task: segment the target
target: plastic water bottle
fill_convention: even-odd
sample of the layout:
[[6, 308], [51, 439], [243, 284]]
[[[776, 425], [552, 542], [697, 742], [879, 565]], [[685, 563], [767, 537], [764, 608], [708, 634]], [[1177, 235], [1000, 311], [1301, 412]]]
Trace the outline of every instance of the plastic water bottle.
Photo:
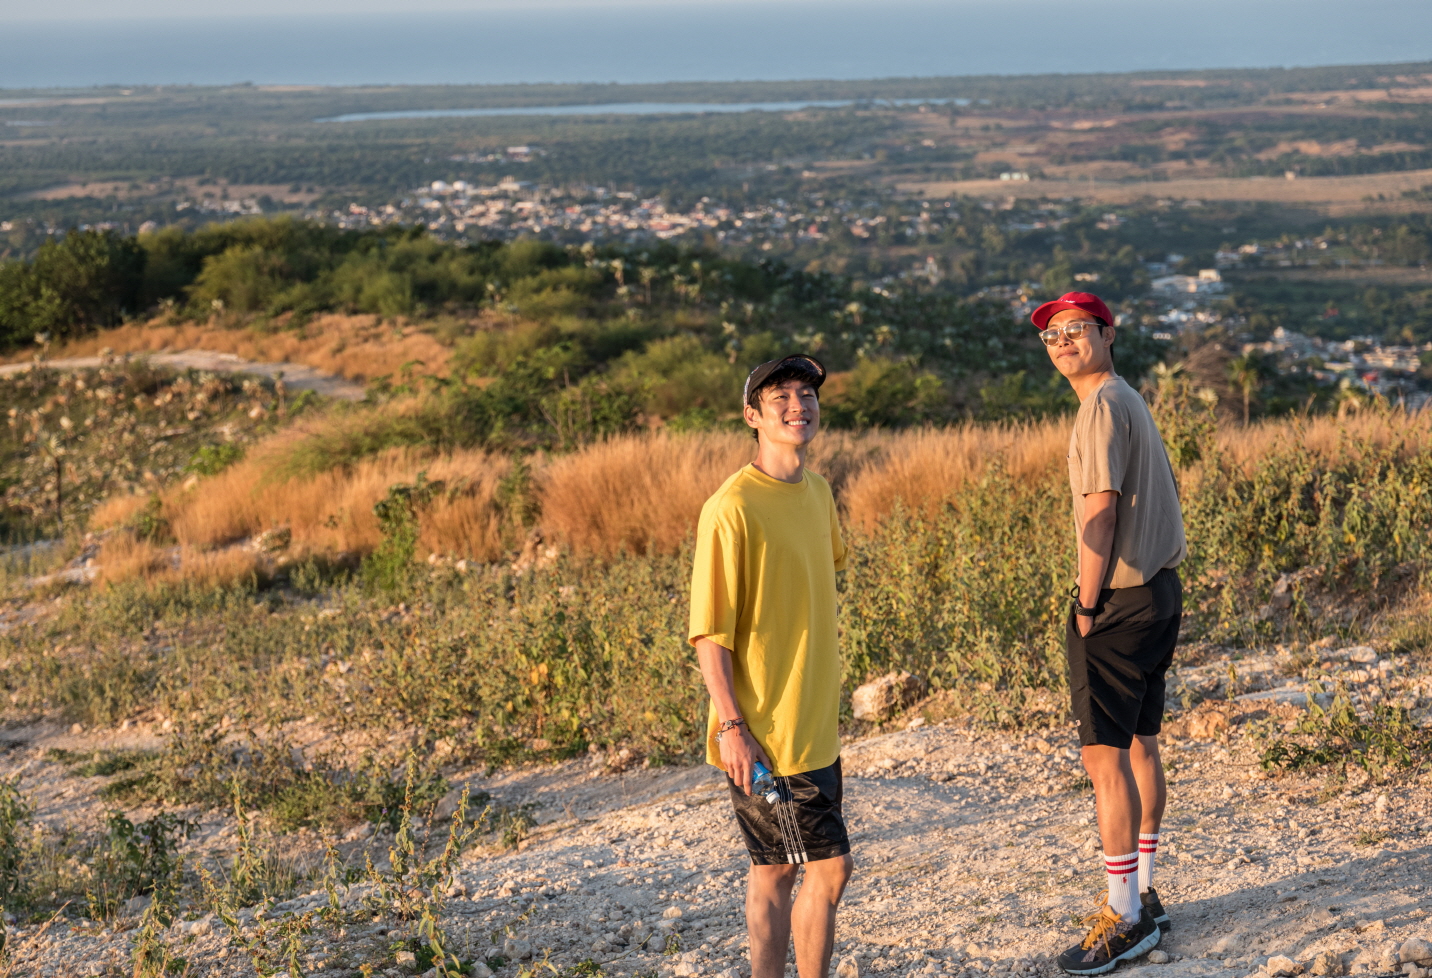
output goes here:
[[755, 762], [754, 769], [754, 777], [751, 785], [753, 793], [761, 795], [771, 804], [777, 803], [780, 799], [780, 794], [776, 786], [775, 778], [771, 771], [759, 762]]

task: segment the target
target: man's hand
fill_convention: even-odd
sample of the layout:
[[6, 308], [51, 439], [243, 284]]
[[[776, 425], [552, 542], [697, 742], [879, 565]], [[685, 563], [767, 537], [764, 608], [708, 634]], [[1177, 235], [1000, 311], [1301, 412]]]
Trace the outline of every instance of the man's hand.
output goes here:
[[1076, 618], [1076, 626], [1081, 637], [1086, 636], [1092, 628], [1094, 619], [1088, 616], [1078, 615]]
[[751, 784], [754, 778], [754, 767], [757, 762], [764, 764], [768, 770], [772, 768], [770, 760], [760, 745], [743, 725], [729, 730], [721, 737], [720, 752], [723, 765], [729, 777], [749, 795], [751, 794]]
[[[742, 716], [735, 694], [731, 650], [708, 638], [702, 637], [694, 642], [703, 676], [719, 719], [725, 721]], [[719, 749], [723, 767], [734, 783], [741, 787], [750, 795], [754, 766], [758, 761], [773, 769], [767, 754], [743, 724], [729, 729], [721, 737]]]

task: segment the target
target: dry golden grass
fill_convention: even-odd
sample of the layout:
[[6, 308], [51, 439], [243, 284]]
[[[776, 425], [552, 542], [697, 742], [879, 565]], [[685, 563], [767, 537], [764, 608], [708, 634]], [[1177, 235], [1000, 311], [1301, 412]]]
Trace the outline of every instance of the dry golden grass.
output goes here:
[[577, 551], [609, 555], [623, 550], [631, 553], [674, 552], [693, 527], [705, 500], [727, 477], [751, 460], [755, 448], [749, 436], [724, 433], [696, 435], [653, 435], [616, 438], [554, 461], [540, 475], [543, 526], [554, 538]]
[[139, 539], [130, 530], [118, 529], [105, 539], [99, 563], [98, 583], [102, 586], [136, 578], [152, 580], [172, 569], [172, 563], [167, 550], [148, 541]]
[[[372, 506], [396, 483], [412, 483], [421, 471], [448, 490], [420, 516], [420, 553], [488, 561], [504, 560], [515, 540], [504, 539], [502, 516], [494, 495], [512, 466], [508, 457], [471, 450], [439, 455], [414, 449], [396, 449], [316, 475], [284, 479], [275, 474], [303, 441], [330, 422], [274, 435], [226, 472], [164, 491], [163, 512], [178, 545], [177, 555], [116, 533], [101, 559], [105, 580], [197, 574], [215, 578], [254, 572], [253, 555], [234, 546], [270, 529], [288, 528], [290, 555], [364, 555], [382, 540]], [[675, 553], [689, 537], [705, 500], [726, 478], [754, 457], [755, 444], [747, 435], [732, 433], [676, 434], [659, 432], [614, 438], [553, 459], [529, 459], [544, 534], [577, 554]], [[1021, 424], [975, 425], [901, 432], [825, 433], [812, 449], [808, 465], [831, 480], [848, 526], [870, 532], [897, 507], [929, 515], [951, 496], [964, 492], [996, 462], [1018, 479], [1040, 479], [1062, 464], [1069, 436], [1068, 419]], [[1432, 448], [1432, 414], [1367, 409], [1338, 416], [1225, 427], [1217, 437], [1223, 458], [1248, 468], [1288, 442], [1302, 444], [1332, 459], [1401, 442], [1409, 451]], [[108, 501], [95, 512], [95, 527], [117, 526], [133, 519], [149, 497], [125, 496]], [[1195, 491], [1201, 474], [1197, 466], [1180, 475], [1186, 491]]]
[[97, 529], [102, 529], [119, 526], [128, 522], [145, 506], [151, 497], [144, 494], [126, 494], [111, 497], [105, 500], [95, 508], [90, 517], [90, 525]]
[[967, 483], [979, 477], [993, 459], [1002, 459], [1008, 471], [1018, 476], [1036, 477], [1066, 453], [1070, 427], [1064, 420], [1030, 424], [968, 425], [945, 429], [905, 432], [891, 437], [882, 456], [853, 475], [841, 494], [842, 508], [848, 523], [863, 530], [871, 530], [901, 502], [905, 509], [927, 514], [934, 512], [945, 499], [963, 490]]
[[209, 551], [273, 529], [287, 528], [291, 534], [290, 551], [296, 555], [370, 552], [382, 539], [373, 507], [395, 483], [412, 483], [422, 471], [430, 481], [446, 482], [449, 492], [423, 515], [421, 544], [432, 551], [486, 560], [496, 559], [501, 553], [498, 516], [492, 502], [495, 485], [510, 468], [508, 458], [474, 451], [441, 456], [410, 449], [394, 449], [351, 466], [308, 477], [283, 480], [271, 475], [284, 447], [280, 441], [214, 477], [165, 493], [164, 512], [176, 540], [185, 547]]
[[1281, 444], [1298, 443], [1324, 457], [1355, 456], [1365, 448], [1383, 449], [1397, 445], [1407, 452], [1425, 451], [1432, 446], [1432, 412], [1406, 413], [1396, 409], [1346, 410], [1342, 415], [1266, 421], [1243, 428], [1229, 425], [1219, 432], [1219, 447], [1226, 457], [1248, 471]]
[[183, 580], [207, 587], [229, 584], [242, 578], [260, 575], [262, 571], [260, 554], [237, 545], [213, 551], [199, 550], [189, 547], [162, 546], [138, 538], [129, 529], [118, 529], [105, 539], [97, 582], [102, 587], [137, 578], [150, 583], [171, 583]]
[[[204, 350], [231, 354], [255, 361], [297, 363], [359, 382], [396, 373], [401, 364], [420, 360], [422, 373], [445, 376], [451, 352], [432, 335], [410, 324], [384, 322], [374, 315], [331, 315], [318, 316], [300, 329], [267, 331], [227, 326], [216, 320], [208, 323], [172, 322], [161, 319], [146, 323], [132, 323], [77, 339], [49, 352], [52, 359], [98, 355], [107, 348], [117, 353], [147, 353]], [[18, 362], [31, 358], [33, 350], [10, 358]]]
[[[675, 553], [694, 528], [704, 502], [728, 477], [755, 458], [755, 442], [747, 433], [657, 434], [618, 437], [550, 462], [536, 474], [541, 493], [543, 530], [577, 552], [610, 556], [617, 553]], [[809, 453], [808, 466], [829, 480], [837, 495], [868, 466], [877, 465], [890, 446], [904, 437], [877, 431], [855, 434], [839, 431], [822, 434]]]

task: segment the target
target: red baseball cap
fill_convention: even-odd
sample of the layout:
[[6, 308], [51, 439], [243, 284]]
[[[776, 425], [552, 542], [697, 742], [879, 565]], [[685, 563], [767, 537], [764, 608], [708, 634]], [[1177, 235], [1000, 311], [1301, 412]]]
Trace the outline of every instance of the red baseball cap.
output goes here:
[[1056, 300], [1044, 303], [1035, 309], [1031, 316], [1031, 321], [1041, 330], [1047, 328], [1050, 319], [1057, 313], [1065, 310], [1076, 309], [1098, 317], [1110, 326], [1114, 326], [1115, 320], [1106, 304], [1097, 296], [1091, 293], [1079, 292], [1068, 292]]

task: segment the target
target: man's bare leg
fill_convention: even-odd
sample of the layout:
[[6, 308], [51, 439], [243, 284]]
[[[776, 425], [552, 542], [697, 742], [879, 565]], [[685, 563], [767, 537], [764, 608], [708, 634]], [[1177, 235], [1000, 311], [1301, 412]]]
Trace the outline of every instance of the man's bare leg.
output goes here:
[[1138, 849], [1138, 835], [1143, 818], [1139, 788], [1130, 762], [1130, 751], [1102, 745], [1093, 745], [1082, 748], [1083, 763], [1093, 785], [1098, 825], [1104, 853], [1108, 856], [1136, 853]]
[[794, 904], [792, 919], [797, 966], [800, 978], [828, 978], [833, 948], [837, 907], [853, 869], [852, 856], [846, 855], [806, 863], [804, 878]]
[[750, 946], [752, 978], [783, 978], [789, 949], [792, 923], [792, 891], [797, 878], [798, 865], [751, 865], [748, 877], [746, 914]]
[[1144, 834], [1155, 834], [1159, 832], [1167, 801], [1167, 791], [1165, 774], [1161, 761], [1157, 736], [1135, 736], [1129, 754], [1131, 769], [1136, 782], [1141, 805], [1141, 819], [1139, 831]]

